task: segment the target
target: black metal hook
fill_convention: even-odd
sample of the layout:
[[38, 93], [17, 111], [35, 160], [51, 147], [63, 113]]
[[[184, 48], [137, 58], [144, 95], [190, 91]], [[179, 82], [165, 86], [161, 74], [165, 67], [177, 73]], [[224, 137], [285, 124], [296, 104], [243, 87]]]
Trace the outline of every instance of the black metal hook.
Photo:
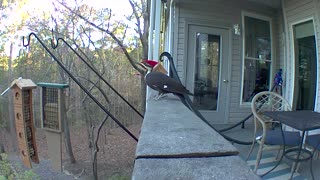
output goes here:
[[161, 53], [159, 58], [162, 63], [164, 60], [162, 57], [164, 56], [168, 58], [169, 60], [172, 59], [173, 59], [170, 53], [166, 52], [162, 52], [164, 53]]
[[173, 58], [171, 54], [167, 52], [163, 52], [162, 54], [161, 52], [160, 58], [159, 58], [162, 63], [164, 61], [163, 57], [165, 56], [169, 60], [170, 66], [169, 76], [173, 78], [179, 82], [181, 83], [181, 81], [179, 77], [176, 69], [174, 63]]
[[69, 76], [93, 101], [109, 116], [110, 116], [113, 121], [118, 125], [129, 135], [135, 140], [138, 141], [138, 138], [133, 135], [119, 120], [115, 117], [91, 94], [75, 77], [62, 63], [49, 49], [35, 33], [30, 33], [28, 37], [28, 42], [29, 43], [25, 44], [25, 37], [23, 37], [23, 46], [26, 47], [30, 45], [30, 40], [32, 35], [37, 39], [42, 46], [50, 55], [58, 64]]
[[38, 39], [35, 33], [34, 34], [33, 32], [29, 34], [27, 40], [27, 45], [25, 42], [25, 36], [23, 36], [23, 45], [24, 47], [28, 47], [30, 45], [31, 37], [33, 34], [36, 38], [37, 39]]
[[[52, 36], [51, 41], [51, 45], [52, 49], [56, 49], [58, 46], [58, 41], [55, 37], [54, 35], [53, 28], [51, 31]], [[56, 39], [55, 44], [54, 41], [55, 39]]]

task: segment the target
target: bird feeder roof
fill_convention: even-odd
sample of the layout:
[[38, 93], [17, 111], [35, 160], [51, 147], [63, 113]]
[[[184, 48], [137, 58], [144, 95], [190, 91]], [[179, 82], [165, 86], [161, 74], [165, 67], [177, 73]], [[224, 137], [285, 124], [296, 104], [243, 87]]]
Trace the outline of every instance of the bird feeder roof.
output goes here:
[[18, 78], [20, 79], [15, 79], [11, 84], [10, 88], [14, 88], [12, 87], [16, 86], [21, 89], [33, 89], [37, 87], [37, 85], [30, 79], [22, 79]]
[[70, 86], [67, 84], [65, 84], [51, 83], [40, 82], [36, 84], [41, 87], [53, 88], [55, 88], [62, 89], [67, 88]]

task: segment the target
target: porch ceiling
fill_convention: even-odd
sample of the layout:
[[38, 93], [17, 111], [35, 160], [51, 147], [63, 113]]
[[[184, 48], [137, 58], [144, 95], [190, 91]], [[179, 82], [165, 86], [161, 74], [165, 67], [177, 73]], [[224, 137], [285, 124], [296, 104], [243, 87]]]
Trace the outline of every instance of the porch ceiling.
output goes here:
[[[277, 9], [281, 8], [281, 0], [245, 0], [247, 1], [260, 4], [264, 5]], [[171, 1], [182, 2], [186, 0], [168, 0], [168, 2]], [[213, 1], [222, 1], [220, 0], [210, 0]], [[198, 2], [201, 2], [201, 0], [198, 0]]]
[[281, 0], [249, 0], [247, 1], [253, 2], [260, 3], [258, 4], [263, 4], [269, 6], [273, 8], [281, 8]]

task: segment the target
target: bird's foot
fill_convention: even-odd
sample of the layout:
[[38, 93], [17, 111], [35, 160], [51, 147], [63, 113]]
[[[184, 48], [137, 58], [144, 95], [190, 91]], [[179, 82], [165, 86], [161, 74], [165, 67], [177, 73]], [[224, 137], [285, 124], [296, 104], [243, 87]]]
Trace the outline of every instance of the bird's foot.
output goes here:
[[167, 96], [166, 94], [159, 94], [158, 96], [154, 97], [154, 100], [158, 101], [159, 99]]

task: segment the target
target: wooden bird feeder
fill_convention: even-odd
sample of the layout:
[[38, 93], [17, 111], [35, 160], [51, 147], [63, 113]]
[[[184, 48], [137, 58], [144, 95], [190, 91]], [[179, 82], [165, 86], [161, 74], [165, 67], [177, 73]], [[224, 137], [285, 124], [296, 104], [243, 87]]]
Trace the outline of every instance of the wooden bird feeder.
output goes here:
[[48, 149], [48, 155], [52, 161], [52, 165], [54, 169], [58, 171], [62, 171], [62, 144], [63, 122], [65, 119], [65, 104], [64, 98], [65, 100], [65, 94], [64, 92], [65, 88], [70, 87], [66, 84], [46, 83], [41, 82], [41, 83], [36, 84], [41, 87], [41, 98], [40, 102], [41, 112], [41, 127], [46, 130], [45, 132], [47, 141]]
[[13, 91], [14, 101], [14, 106], [15, 120], [16, 130], [19, 147], [21, 157], [25, 166], [31, 168], [32, 166], [31, 162], [39, 163], [39, 159], [37, 149], [35, 137], [35, 130], [33, 120], [32, 92], [32, 88], [33, 89], [37, 87], [30, 79], [17, 79], [12, 82], [10, 87]]
[[63, 109], [62, 108], [64, 105], [64, 89], [68, 87], [70, 87], [66, 84], [46, 83], [40, 83], [36, 84], [41, 87], [41, 102], [40, 100], [41, 106], [41, 126], [42, 128], [50, 131], [59, 132], [59, 133], [63, 131], [62, 124], [62, 113]]

